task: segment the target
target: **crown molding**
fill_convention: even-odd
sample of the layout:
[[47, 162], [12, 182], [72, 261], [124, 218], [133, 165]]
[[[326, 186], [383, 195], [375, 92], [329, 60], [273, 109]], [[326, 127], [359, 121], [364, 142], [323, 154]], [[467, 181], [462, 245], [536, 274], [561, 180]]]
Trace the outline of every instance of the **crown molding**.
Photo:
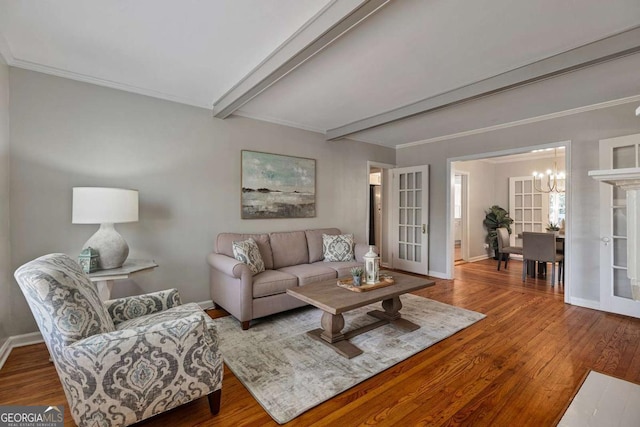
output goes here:
[[325, 130], [297, 123], [284, 120], [276, 119], [271, 117], [259, 115], [254, 114], [245, 112], [240, 110], [236, 110], [233, 115], [251, 119], [270, 123], [290, 127], [321, 134], [324, 136]]
[[[178, 103], [201, 108], [210, 109], [211, 105], [204, 101], [181, 97], [155, 90], [113, 81], [99, 78], [54, 67], [47, 66], [24, 60], [13, 58], [11, 62], [7, 61], [10, 66], [38, 72], [68, 79], [110, 88]], [[0, 49], [3, 44], [0, 41]]]

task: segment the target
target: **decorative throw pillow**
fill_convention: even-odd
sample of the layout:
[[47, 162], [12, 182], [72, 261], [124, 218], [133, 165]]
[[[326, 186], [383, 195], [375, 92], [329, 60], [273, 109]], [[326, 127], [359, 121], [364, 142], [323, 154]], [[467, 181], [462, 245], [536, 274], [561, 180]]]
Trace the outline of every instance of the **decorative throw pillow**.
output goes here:
[[233, 241], [232, 244], [234, 258], [248, 265], [248, 266], [254, 275], [266, 270], [258, 246], [254, 239], [248, 238], [247, 240], [241, 241]]
[[331, 235], [323, 234], [323, 247], [324, 261], [328, 262], [339, 261], [337, 262], [348, 261], [354, 261], [354, 249], [353, 234], [337, 235]]

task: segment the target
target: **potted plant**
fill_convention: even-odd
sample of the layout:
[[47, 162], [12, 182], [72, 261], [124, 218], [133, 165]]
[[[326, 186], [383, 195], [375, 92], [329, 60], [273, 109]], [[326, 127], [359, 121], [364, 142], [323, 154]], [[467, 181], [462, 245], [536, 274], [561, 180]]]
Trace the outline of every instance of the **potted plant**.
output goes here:
[[353, 280], [353, 285], [356, 286], [360, 286], [362, 282], [363, 269], [360, 267], [354, 267], [350, 270]]
[[491, 248], [494, 250], [494, 258], [497, 259], [498, 250], [497, 235], [497, 229], [503, 227], [507, 229], [510, 235], [511, 233], [511, 224], [513, 223], [513, 219], [509, 217], [509, 213], [501, 207], [497, 205], [493, 205], [486, 213], [483, 223], [488, 232], [487, 238]]
[[546, 228], [547, 232], [556, 234], [557, 236], [559, 233], [560, 227], [558, 223], [549, 222]]

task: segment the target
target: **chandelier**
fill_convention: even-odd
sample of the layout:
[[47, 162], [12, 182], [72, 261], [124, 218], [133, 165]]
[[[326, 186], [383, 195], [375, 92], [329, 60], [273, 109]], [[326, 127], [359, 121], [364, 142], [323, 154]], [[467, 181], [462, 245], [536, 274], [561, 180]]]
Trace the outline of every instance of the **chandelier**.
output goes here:
[[547, 169], [545, 173], [534, 171], [533, 174], [533, 184], [536, 191], [544, 193], [565, 193], [565, 180], [566, 176], [564, 171], [558, 171], [555, 148], [554, 150], [554, 156], [553, 169]]

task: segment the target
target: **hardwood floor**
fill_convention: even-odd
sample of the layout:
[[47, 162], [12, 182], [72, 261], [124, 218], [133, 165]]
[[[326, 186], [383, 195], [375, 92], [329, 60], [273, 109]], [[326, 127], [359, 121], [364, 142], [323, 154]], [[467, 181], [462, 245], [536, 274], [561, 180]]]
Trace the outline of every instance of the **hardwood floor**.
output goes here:
[[[589, 369], [640, 384], [640, 320], [563, 304], [563, 286], [550, 287], [544, 280], [528, 278], [525, 283], [520, 282], [521, 262], [510, 262], [508, 270], [496, 271], [495, 261], [488, 260], [456, 266], [456, 280], [437, 280], [437, 285], [415, 293], [429, 298], [487, 314], [485, 319], [307, 412], [287, 424], [291, 426], [326, 425], [353, 426], [357, 425], [406, 426], [422, 425], [527, 426], [551, 426], [557, 422]], [[66, 402], [52, 364], [48, 362], [44, 344], [15, 349], [0, 373], [0, 404], [57, 405]], [[225, 369], [220, 413], [213, 417], [209, 414], [207, 399], [202, 399], [142, 423], [149, 426], [277, 426], [231, 372]], [[65, 425], [74, 425], [65, 407]], [[222, 316], [223, 312], [217, 310], [209, 312], [214, 317]]]

